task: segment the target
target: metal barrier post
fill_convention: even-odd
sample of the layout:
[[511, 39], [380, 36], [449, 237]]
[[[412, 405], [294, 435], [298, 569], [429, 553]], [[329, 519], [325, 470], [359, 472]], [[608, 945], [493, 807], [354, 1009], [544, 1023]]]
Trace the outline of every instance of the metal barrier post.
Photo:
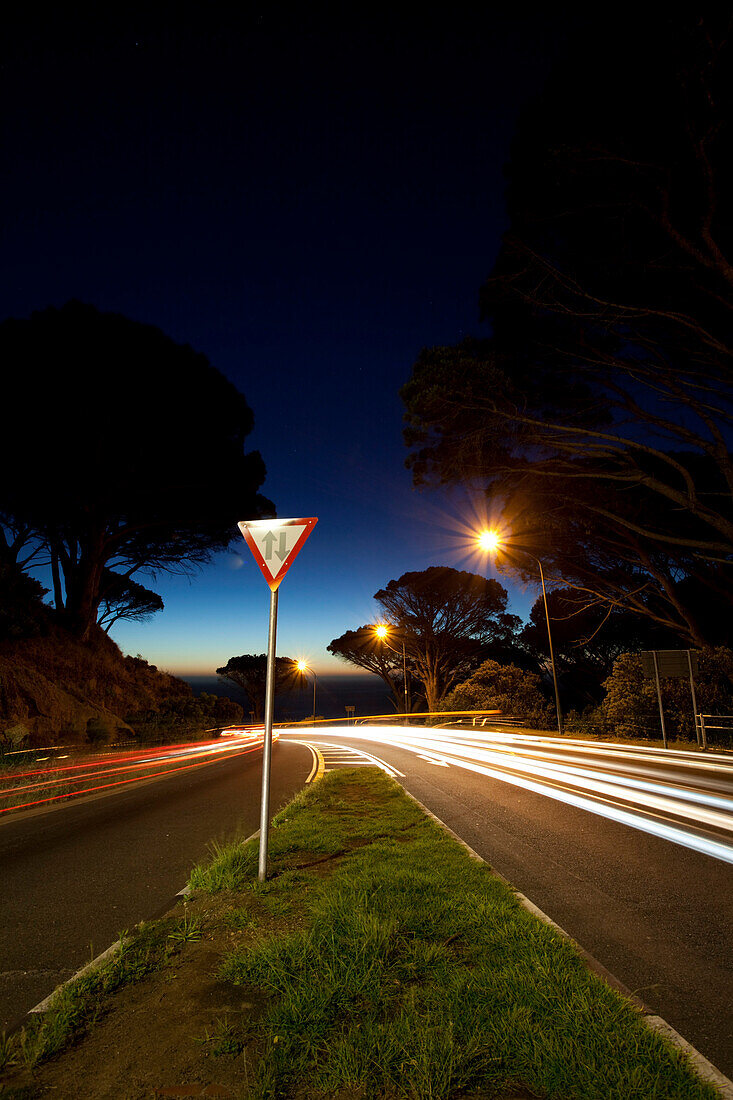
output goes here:
[[657, 651], [652, 651], [658, 701], [659, 706], [660, 718], [663, 740], [663, 747], [667, 750], [667, 737], [661, 690], [658, 656]]

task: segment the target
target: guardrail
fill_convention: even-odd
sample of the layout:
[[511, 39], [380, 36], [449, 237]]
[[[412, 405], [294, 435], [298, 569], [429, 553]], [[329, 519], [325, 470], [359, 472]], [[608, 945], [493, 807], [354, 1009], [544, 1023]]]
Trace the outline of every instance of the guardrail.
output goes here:
[[[708, 715], [700, 714], [696, 716], [696, 734], [699, 731], [698, 739], [703, 749], [707, 749], [707, 734], [709, 730], [722, 730], [727, 732], [733, 734], [733, 715]], [[728, 723], [722, 725], [716, 723]]]

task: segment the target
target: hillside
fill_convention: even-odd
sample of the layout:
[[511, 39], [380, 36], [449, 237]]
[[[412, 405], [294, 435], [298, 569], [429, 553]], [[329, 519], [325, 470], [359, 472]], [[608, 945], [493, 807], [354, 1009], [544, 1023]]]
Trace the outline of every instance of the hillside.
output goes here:
[[0, 742], [31, 745], [101, 743], [126, 740], [133, 736], [149, 739], [174, 732], [189, 732], [197, 726], [208, 728], [241, 720], [241, 708], [229, 700], [204, 696], [196, 700], [189, 684], [157, 669], [142, 658], [126, 656], [100, 628], [95, 630], [88, 642], [80, 642], [50, 617], [42, 635], [0, 641]]

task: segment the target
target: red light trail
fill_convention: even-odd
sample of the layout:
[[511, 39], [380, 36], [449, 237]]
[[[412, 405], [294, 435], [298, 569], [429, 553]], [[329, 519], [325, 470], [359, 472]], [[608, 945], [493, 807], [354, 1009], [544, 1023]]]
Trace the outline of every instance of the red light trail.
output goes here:
[[[109, 789], [202, 767], [212, 763], [218, 758], [244, 755], [262, 749], [263, 740], [262, 731], [244, 728], [228, 730], [224, 737], [211, 740], [159, 746], [152, 749], [141, 749], [109, 760], [110, 753], [105, 753], [105, 763], [100, 762], [99, 756], [63, 766], [17, 772], [6, 769], [0, 781], [4, 784], [0, 792], [0, 815], [59, 802]], [[112, 776], [123, 776], [133, 771], [138, 774], [91, 785], [92, 781]], [[17, 802], [18, 796], [49, 792], [46, 796]], [[73, 787], [61, 793], [49, 793], [61, 785]], [[170, 766], [161, 768], [161, 764], [167, 761]]]

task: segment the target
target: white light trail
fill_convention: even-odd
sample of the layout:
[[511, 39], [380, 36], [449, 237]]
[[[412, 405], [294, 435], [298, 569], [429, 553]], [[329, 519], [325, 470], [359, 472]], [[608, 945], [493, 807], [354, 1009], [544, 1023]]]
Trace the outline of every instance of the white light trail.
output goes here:
[[[603, 745], [592, 742], [569, 742], [564, 739], [520, 736], [513, 734], [447, 730], [377, 725], [347, 732], [339, 727], [322, 727], [319, 732], [342, 739], [375, 741], [413, 753], [419, 758], [441, 766], [455, 766], [546, 796], [732, 864], [733, 844], [725, 834], [733, 834], [733, 797], [705, 790], [705, 783], [733, 791], [733, 758], [702, 759], [695, 752], [674, 752]], [[683, 782], [673, 783], [678, 776]]]

